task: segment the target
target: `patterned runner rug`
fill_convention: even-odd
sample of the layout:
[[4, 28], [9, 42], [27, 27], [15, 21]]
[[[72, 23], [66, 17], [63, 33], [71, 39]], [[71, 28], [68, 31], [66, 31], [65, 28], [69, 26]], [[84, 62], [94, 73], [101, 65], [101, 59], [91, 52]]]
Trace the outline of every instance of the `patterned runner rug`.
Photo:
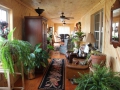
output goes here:
[[42, 80], [38, 88], [40, 90], [65, 90], [65, 66], [64, 59], [53, 59], [50, 64], [47, 70], [46, 71], [45, 75], [44, 75]]

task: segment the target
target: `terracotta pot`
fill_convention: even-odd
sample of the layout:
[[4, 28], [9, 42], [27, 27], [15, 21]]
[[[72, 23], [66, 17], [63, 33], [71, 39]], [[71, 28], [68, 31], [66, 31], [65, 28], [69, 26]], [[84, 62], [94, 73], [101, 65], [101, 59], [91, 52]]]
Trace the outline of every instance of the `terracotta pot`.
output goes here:
[[95, 64], [100, 64], [98, 65], [103, 64], [101, 65], [105, 64], [106, 59], [106, 55], [99, 55], [101, 56], [95, 55], [91, 55], [92, 62], [91, 60], [92, 65]]

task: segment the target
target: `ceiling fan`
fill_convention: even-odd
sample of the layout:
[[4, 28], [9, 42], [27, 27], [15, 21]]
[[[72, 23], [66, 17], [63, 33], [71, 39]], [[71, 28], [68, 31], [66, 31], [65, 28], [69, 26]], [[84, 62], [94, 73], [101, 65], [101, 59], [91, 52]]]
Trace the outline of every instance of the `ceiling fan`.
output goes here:
[[60, 13], [62, 14], [60, 17], [61, 21], [64, 21], [65, 19], [70, 20], [70, 19], [74, 19], [74, 17], [68, 17], [64, 16], [64, 12]]
[[66, 20], [74, 19], [74, 17], [67, 17], [63, 14], [65, 13], [63, 12], [60, 14], [62, 15], [56, 18], [50, 18], [53, 19], [58, 19], [59, 18], [64, 24], [65, 19]]

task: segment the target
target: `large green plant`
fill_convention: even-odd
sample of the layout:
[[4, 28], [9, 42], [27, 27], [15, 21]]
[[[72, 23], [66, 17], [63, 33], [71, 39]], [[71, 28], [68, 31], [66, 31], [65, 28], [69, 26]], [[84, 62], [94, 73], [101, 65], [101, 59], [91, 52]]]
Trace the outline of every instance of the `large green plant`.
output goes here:
[[[29, 59], [32, 47], [32, 46], [29, 42], [20, 40], [12, 40], [11, 37], [12, 36], [15, 29], [15, 28], [8, 34], [8, 38], [7, 40], [3, 39], [1, 39], [0, 44], [1, 45], [0, 48], [0, 59], [2, 63], [2, 65], [5, 71], [7, 70], [5, 69], [9, 69], [10, 73], [14, 75], [14, 64], [17, 63], [15, 64], [20, 65], [22, 61], [23, 62], [28, 61], [28, 59]], [[6, 74], [5, 75], [6, 77]]]
[[[14, 66], [15, 62], [18, 67], [21, 63], [22, 63], [25, 69], [26, 70], [30, 71], [30, 70], [35, 68], [37, 65], [38, 69], [40, 66], [44, 66], [44, 68], [47, 64], [48, 66], [48, 61], [49, 55], [46, 51], [41, 48], [40, 47], [41, 44], [38, 44], [34, 47], [32, 47], [32, 46], [29, 42], [21, 40], [17, 40], [13, 39], [13, 41], [11, 38], [13, 34], [14, 30], [15, 32], [15, 27], [13, 30], [12, 29], [8, 35], [8, 39], [6, 41], [4, 38], [0, 37], [0, 59], [2, 63], [2, 65], [4, 69], [5, 72], [7, 68], [8, 70], [9, 68], [10, 73], [14, 75]], [[6, 77], [6, 72], [5, 75]]]
[[48, 61], [49, 55], [47, 52], [48, 51], [46, 51], [41, 48], [40, 49], [41, 44], [36, 44], [35, 49], [34, 47], [34, 52], [33, 52], [35, 55], [36, 62], [35, 63], [38, 68], [42, 66], [45, 67], [48, 65]]
[[117, 73], [112, 71], [106, 67], [104, 67], [106, 66], [102, 67], [98, 65], [96, 65], [94, 66], [95, 70], [92, 74], [85, 74], [83, 75], [79, 73], [80, 76], [81, 77], [73, 80], [77, 83], [78, 83], [78, 85], [75, 90], [120, 90], [120, 75]]

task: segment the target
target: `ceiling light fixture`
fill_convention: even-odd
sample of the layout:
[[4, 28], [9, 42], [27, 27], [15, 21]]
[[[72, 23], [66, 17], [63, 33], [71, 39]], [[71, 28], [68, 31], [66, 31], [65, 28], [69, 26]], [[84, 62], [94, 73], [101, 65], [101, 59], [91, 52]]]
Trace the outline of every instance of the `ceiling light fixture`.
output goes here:
[[66, 24], [64, 20], [63, 22], [63, 26]]

